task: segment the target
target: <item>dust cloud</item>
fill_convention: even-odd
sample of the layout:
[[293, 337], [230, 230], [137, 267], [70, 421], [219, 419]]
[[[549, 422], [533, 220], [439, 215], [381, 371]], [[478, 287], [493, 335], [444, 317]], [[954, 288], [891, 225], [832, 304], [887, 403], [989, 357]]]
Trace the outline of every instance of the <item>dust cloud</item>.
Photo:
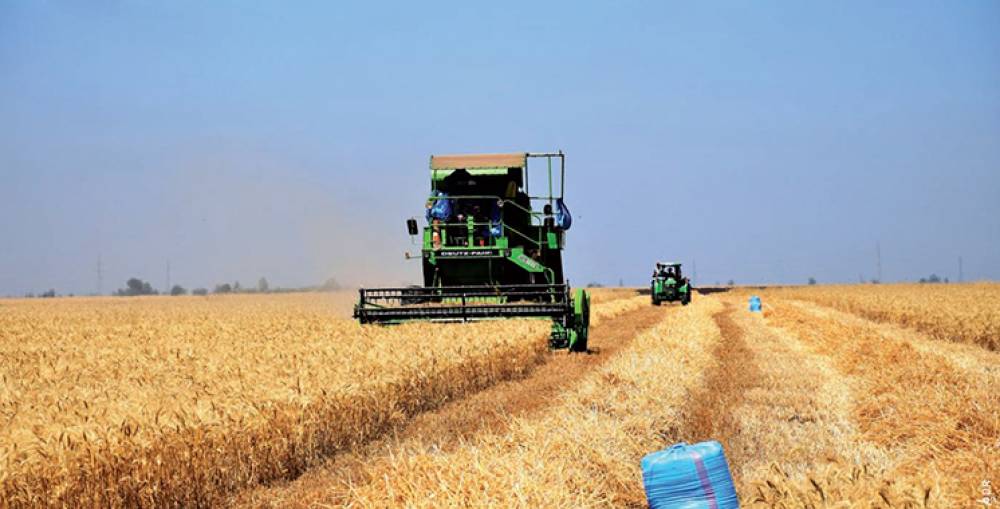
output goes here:
[[422, 209], [422, 195], [412, 189], [404, 200], [391, 190], [381, 193], [359, 188], [347, 169], [324, 169], [313, 171], [272, 159], [256, 157], [251, 161], [230, 156], [185, 164], [173, 175], [163, 205], [168, 209], [163, 216], [171, 261], [176, 270], [186, 273], [200, 285], [239, 281], [245, 286], [255, 285], [259, 277], [266, 277], [272, 287], [298, 287], [318, 285], [333, 277], [342, 287], [409, 284], [419, 281], [419, 264], [405, 259], [403, 252], [420, 248], [411, 244], [404, 227], [405, 219]]

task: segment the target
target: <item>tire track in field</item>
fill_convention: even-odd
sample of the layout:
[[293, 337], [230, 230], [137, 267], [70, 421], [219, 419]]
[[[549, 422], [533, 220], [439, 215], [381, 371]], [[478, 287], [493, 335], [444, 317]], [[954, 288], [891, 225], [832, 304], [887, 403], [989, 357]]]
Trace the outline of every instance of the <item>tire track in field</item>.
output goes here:
[[[744, 312], [730, 299], [723, 298], [726, 308], [713, 316], [722, 338], [715, 348], [716, 365], [708, 371], [703, 387], [692, 398], [692, 409], [685, 417], [685, 434], [690, 442], [715, 439], [723, 443], [742, 504], [749, 506], [798, 505], [820, 503], [843, 487], [854, 489], [856, 485], [831, 486], [828, 467], [840, 468], [844, 465], [867, 465], [883, 468], [887, 461], [881, 448], [863, 441], [851, 413], [852, 393], [829, 357], [815, 352], [794, 335], [766, 324], [761, 315]], [[798, 481], [806, 482], [801, 489]]]
[[853, 393], [848, 380], [836, 369], [833, 359], [812, 349], [799, 337], [783, 329], [770, 326], [761, 314], [736, 311], [728, 315], [751, 351], [760, 377], [744, 392], [741, 405], [725, 410], [739, 425], [739, 434], [731, 437], [728, 444], [736, 461], [731, 462], [742, 504], [749, 507], [796, 506], [821, 506], [828, 500], [846, 500], [862, 495], [855, 502], [875, 498], [882, 479], [878, 474], [889, 462], [883, 448], [864, 440], [853, 417]]
[[330, 462], [307, 473], [291, 483], [253, 490], [238, 495], [233, 502], [243, 506], [309, 506], [309, 500], [322, 495], [327, 498], [332, 485], [340, 486], [349, 479], [355, 485], [369, 480], [359, 478], [359, 474], [372, 457], [389, 453], [401, 443], [408, 441], [433, 444], [436, 450], [445, 451], [478, 434], [496, 432], [506, 429], [511, 418], [527, 416], [544, 409], [557, 395], [606, 362], [630, 343], [632, 339], [668, 316], [672, 309], [645, 307], [606, 320], [591, 329], [589, 343], [594, 353], [586, 355], [572, 354], [562, 351], [552, 353], [549, 359], [521, 379], [502, 382], [468, 397], [448, 403], [436, 410], [418, 415], [383, 438], [352, 451], [336, 455]]
[[890, 460], [881, 474], [893, 488], [879, 489], [877, 496], [889, 506], [910, 504], [944, 507], [968, 506], [974, 500], [976, 486], [984, 479], [995, 479], [1000, 473], [1000, 463], [994, 460], [996, 439], [1000, 434], [1000, 378], [992, 367], [981, 360], [992, 356], [987, 352], [974, 356], [969, 349], [955, 357], [954, 345], [923, 337], [917, 332], [903, 333], [857, 316], [809, 303], [786, 300], [767, 320], [796, 335], [816, 352], [829, 356], [833, 365], [845, 377], [853, 396], [852, 415], [864, 440], [883, 448]]
[[[728, 460], [733, 465], [739, 465], [749, 459], [743, 456], [743, 448], [734, 445], [741, 440], [742, 429], [732, 409], [743, 405], [745, 394], [752, 388], [760, 385], [761, 373], [756, 364], [754, 352], [748, 347], [743, 330], [733, 321], [734, 306], [727, 302], [723, 310], [712, 316], [720, 330], [722, 338], [715, 348], [714, 354], [717, 364], [707, 372], [704, 385], [692, 395], [692, 408], [685, 418], [685, 434], [691, 443], [707, 440], [718, 440], [725, 448]], [[739, 472], [734, 467], [734, 476]]]

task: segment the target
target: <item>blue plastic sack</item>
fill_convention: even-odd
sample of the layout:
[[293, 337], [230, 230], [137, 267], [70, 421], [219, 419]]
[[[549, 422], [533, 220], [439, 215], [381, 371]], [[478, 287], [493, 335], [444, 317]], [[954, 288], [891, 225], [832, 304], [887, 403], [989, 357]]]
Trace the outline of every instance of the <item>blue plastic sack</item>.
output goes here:
[[721, 444], [715, 440], [692, 445], [680, 443], [663, 450], [646, 455], [641, 462], [644, 487], [650, 509], [682, 508], [687, 509], [728, 509], [740, 507], [728, 465]]
[[762, 304], [760, 298], [755, 295], [750, 297], [749, 302], [749, 311], [754, 312], [760, 312]]
[[493, 202], [489, 219], [489, 226], [486, 234], [491, 237], [499, 237], [503, 235], [502, 226], [502, 214], [499, 202]]
[[572, 224], [572, 217], [568, 209], [563, 200], [560, 198], [556, 200], [556, 213], [555, 222], [558, 227], [564, 230], [568, 230]]
[[432, 198], [439, 198], [434, 200], [430, 208], [428, 208], [426, 215], [427, 221], [429, 222], [433, 219], [437, 219], [446, 222], [451, 217], [452, 211], [452, 200], [446, 199], [447, 193], [435, 191], [432, 195]]

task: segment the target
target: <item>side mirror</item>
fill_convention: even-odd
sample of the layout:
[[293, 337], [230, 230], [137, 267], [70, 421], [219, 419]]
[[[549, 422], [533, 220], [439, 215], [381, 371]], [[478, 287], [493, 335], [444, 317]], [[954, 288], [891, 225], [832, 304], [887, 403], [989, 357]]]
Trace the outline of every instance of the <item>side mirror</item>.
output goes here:
[[406, 222], [409, 235], [414, 236], [418, 234], [418, 227], [416, 219], [410, 217]]

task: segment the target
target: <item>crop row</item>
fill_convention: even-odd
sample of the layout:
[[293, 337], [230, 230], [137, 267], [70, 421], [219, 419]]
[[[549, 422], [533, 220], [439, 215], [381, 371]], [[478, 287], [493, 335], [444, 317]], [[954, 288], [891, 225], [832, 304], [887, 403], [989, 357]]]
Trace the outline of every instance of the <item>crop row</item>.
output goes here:
[[796, 299], [807, 300], [880, 321], [889, 322], [917, 329], [938, 339], [976, 344], [995, 351], [1000, 349], [1000, 284], [992, 283], [938, 285], [930, 284], [906, 284], [799, 287], [767, 290], [767, 294]]

